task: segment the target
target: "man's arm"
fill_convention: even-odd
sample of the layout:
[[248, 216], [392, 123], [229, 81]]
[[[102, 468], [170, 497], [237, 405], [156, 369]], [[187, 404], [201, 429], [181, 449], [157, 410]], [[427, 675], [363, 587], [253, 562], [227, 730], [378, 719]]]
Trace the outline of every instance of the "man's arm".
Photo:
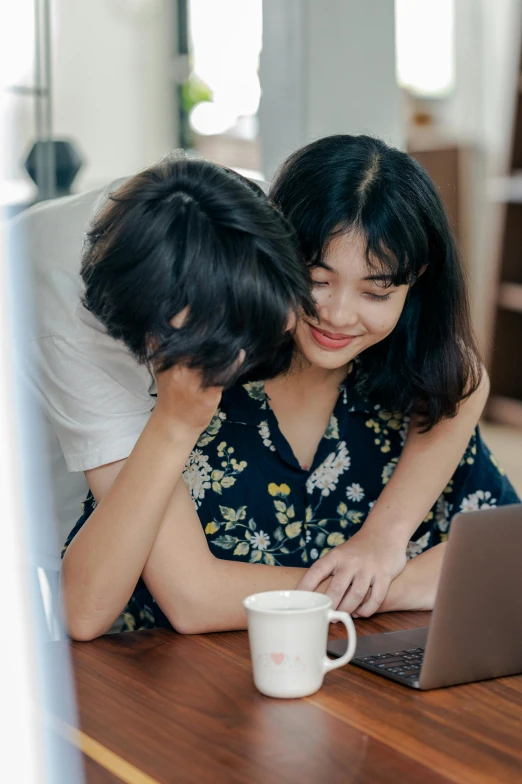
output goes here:
[[367, 617], [376, 612], [387, 594], [392, 580], [400, 574], [406, 563], [406, 546], [412, 535], [443, 491], [457, 467], [485, 405], [489, 391], [489, 381], [484, 369], [481, 385], [460, 407], [455, 418], [443, 420], [426, 433], [420, 433], [416, 418], [412, 418], [407, 439], [398, 463], [389, 481], [385, 486], [363, 526], [349, 541], [335, 548], [311, 567], [299, 587], [303, 589], [314, 590], [317, 584], [329, 576], [333, 576], [328, 592], [335, 607]]
[[461, 404], [455, 418], [443, 420], [426, 433], [420, 433], [416, 417], [412, 418], [406, 442], [396, 468], [364, 524], [364, 530], [385, 530], [406, 544], [443, 491], [456, 469], [484, 409], [489, 393], [489, 379], [484, 368], [481, 385], [470, 397]]
[[412, 610], [417, 611], [433, 609], [447, 543], [441, 543], [410, 560], [403, 571], [391, 584], [387, 595], [377, 612], [387, 612]]

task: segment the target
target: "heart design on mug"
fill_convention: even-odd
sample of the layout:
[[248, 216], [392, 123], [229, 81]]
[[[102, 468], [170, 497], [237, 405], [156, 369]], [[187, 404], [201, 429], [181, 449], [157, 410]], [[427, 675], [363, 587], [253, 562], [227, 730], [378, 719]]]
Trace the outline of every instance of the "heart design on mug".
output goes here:
[[283, 653], [271, 653], [270, 656], [271, 660], [277, 665], [281, 664], [285, 658]]

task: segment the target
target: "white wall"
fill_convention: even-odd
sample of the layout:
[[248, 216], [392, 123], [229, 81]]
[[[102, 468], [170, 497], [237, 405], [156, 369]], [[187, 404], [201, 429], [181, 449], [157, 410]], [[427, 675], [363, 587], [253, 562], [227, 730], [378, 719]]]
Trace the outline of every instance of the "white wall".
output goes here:
[[451, 97], [441, 102], [439, 109], [435, 109], [436, 116], [455, 140], [462, 144], [478, 145], [486, 155], [486, 172], [494, 176], [502, 171], [508, 146], [520, 53], [522, 10], [521, 0], [455, 0], [456, 76], [456, 89]]
[[263, 0], [263, 47], [260, 73], [262, 93], [260, 109], [260, 124], [264, 174], [270, 178], [277, 167], [293, 149], [313, 139], [333, 133], [370, 133], [381, 137], [391, 144], [400, 147], [404, 145], [401, 112], [401, 95], [395, 79], [395, 34], [394, 3], [389, 0]]
[[73, 136], [88, 160], [81, 179], [93, 184], [131, 173], [152, 162], [171, 149], [176, 139], [175, 91], [169, 77], [171, 52], [174, 38], [175, 4], [172, 0], [149, 0], [145, 3], [119, 0], [53, 0], [54, 35], [53, 56], [54, 84], [54, 126], [56, 136]]
[[[75, 190], [95, 187], [117, 177], [132, 173], [153, 162], [177, 144], [177, 100], [175, 86], [171, 77], [173, 70], [173, 51], [176, 38], [176, 0], [52, 0], [52, 60], [54, 137], [73, 137], [86, 160], [85, 165], [73, 186]], [[34, 98], [4, 94], [1, 102], [7, 131], [1, 159], [6, 158], [6, 176], [10, 180], [24, 179], [23, 161], [35, 137]], [[34, 46], [32, 25], [33, 4], [23, 0], [26, 25], [19, 25], [13, 31], [17, 38], [13, 45], [25, 47], [30, 53]], [[35, 84], [30, 68], [23, 76], [23, 84]]]

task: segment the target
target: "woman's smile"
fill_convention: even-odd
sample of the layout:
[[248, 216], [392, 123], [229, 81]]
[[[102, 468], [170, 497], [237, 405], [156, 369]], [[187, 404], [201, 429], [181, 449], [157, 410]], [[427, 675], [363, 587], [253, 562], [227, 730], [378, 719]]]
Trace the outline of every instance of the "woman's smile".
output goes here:
[[338, 350], [345, 347], [358, 338], [360, 335], [349, 335], [329, 332], [320, 328], [313, 326], [307, 322], [310, 330], [311, 335], [316, 343], [322, 348], [329, 350]]
[[360, 232], [352, 230], [347, 232], [337, 232], [329, 242], [320, 264], [312, 269], [313, 294], [319, 318], [315, 321], [302, 318], [298, 324], [294, 338], [300, 352], [311, 365], [328, 370], [338, 370], [371, 346], [385, 339], [395, 328], [404, 306], [409, 287], [405, 285], [395, 286], [389, 276], [377, 270], [368, 266], [366, 238]]

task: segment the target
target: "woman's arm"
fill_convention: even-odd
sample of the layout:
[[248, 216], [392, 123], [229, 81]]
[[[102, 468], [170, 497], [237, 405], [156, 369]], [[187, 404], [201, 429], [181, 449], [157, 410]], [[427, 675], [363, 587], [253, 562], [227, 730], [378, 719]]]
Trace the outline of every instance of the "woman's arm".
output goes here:
[[[177, 485], [167, 509], [166, 514], [143, 572], [143, 578], [147, 586], [164, 613], [177, 631], [188, 634], [239, 629], [245, 628], [246, 619], [241, 600], [254, 592], [284, 589], [294, 589], [306, 570], [302, 568], [283, 567], [230, 561], [217, 558], [211, 553], [201, 524], [185, 483], [181, 481]], [[319, 590], [325, 591], [325, 586], [319, 586]]]
[[153, 413], [134, 449], [108, 491], [87, 521], [69, 545], [63, 560], [61, 586], [68, 631], [74, 639], [90, 639], [107, 631], [128, 602], [152, 547], [174, 487], [199, 434], [166, 427]]
[[[246, 618], [241, 600], [253, 592], [281, 589], [295, 589], [306, 569], [300, 568], [289, 568], [220, 560], [212, 555], [195, 508], [184, 482], [180, 480], [170, 493], [165, 512], [143, 570], [142, 577], [160, 607], [178, 632], [189, 634], [246, 628]], [[69, 630], [72, 637], [79, 640], [89, 640], [105, 633], [128, 600], [134, 588], [135, 582], [123, 592], [120, 584], [126, 580], [127, 570], [123, 570], [114, 589], [121, 594], [118, 603], [111, 602], [109, 606], [119, 609], [108, 612], [109, 604], [105, 601], [101, 615], [90, 614], [83, 623], [69, 617]], [[324, 593], [330, 581], [325, 581], [318, 589]], [[132, 454], [127, 463], [131, 463]]]
[[[105, 632], [127, 603], [142, 572], [154, 596], [175, 627], [181, 631], [209, 630], [208, 622], [215, 628], [240, 628], [245, 621], [240, 599], [255, 591], [296, 587], [307, 570], [276, 568], [255, 564], [222, 562], [211, 555], [198, 519], [184, 484], [178, 482], [189, 454], [219, 400], [220, 390], [201, 390], [178, 369], [158, 379], [158, 404], [135, 448], [124, 465], [114, 467], [115, 479], [96, 509], [70, 545], [64, 559], [62, 574], [63, 595], [69, 631], [75, 639], [91, 639]], [[320, 579], [315, 579], [314, 589], [326, 590], [332, 572], [329, 568]], [[199, 550], [195, 548], [199, 536]]]
[[[142, 573], [165, 612], [175, 627], [185, 631], [206, 617], [208, 584], [212, 584], [212, 610], [219, 628], [227, 628], [230, 609], [242, 618], [241, 598], [254, 591], [276, 588], [295, 588], [304, 571], [241, 563], [225, 565], [211, 555], [199, 520], [184, 482], [179, 480], [189, 455], [219, 403], [221, 389], [201, 389], [198, 374], [181, 368], [175, 368], [157, 376], [158, 402], [129, 459], [89, 472], [89, 481], [98, 505], [67, 548], [62, 569], [62, 592], [68, 631], [75, 640], [93, 639], [107, 631], [126, 605]], [[222, 606], [226, 616], [222, 619], [217, 609]]]
[[486, 403], [489, 392], [489, 380], [484, 369], [481, 385], [461, 406], [455, 418], [443, 420], [426, 433], [421, 433], [414, 418], [411, 423], [407, 439], [398, 463], [389, 481], [381, 493], [360, 531], [344, 544], [338, 546], [312, 566], [298, 587], [313, 591], [318, 583], [334, 574], [328, 593], [332, 598], [334, 607], [368, 617], [381, 606], [392, 580], [404, 569], [406, 562], [406, 547], [412, 535], [443, 491], [457, 467]]
[[215, 411], [221, 395], [221, 389], [201, 389], [198, 374], [183, 368], [174, 368], [157, 376], [158, 401], [142, 434], [127, 461], [94, 472], [90, 479], [95, 496], [99, 504], [68, 547], [62, 566], [62, 594], [69, 633], [76, 639], [89, 639], [105, 632], [118, 616], [128, 601], [141, 574], [155, 540], [170, 499], [194, 445]]
[[[177, 485], [169, 500], [166, 511], [143, 571], [143, 579], [174, 628], [180, 633], [191, 634], [242, 629], [246, 628], [246, 618], [242, 603], [243, 598], [253, 592], [282, 589], [294, 589], [307, 569], [278, 567], [221, 560], [212, 555], [195, 509], [185, 484], [182, 480]], [[432, 609], [445, 545], [440, 545], [408, 562], [405, 569], [393, 582], [380, 611]], [[90, 623], [71, 631], [73, 637], [84, 640], [92, 639], [107, 630], [91, 619]], [[316, 589], [326, 593], [330, 580], [326, 579]]]
[[[181, 633], [191, 634], [246, 629], [246, 618], [242, 603], [244, 597], [254, 592], [282, 589], [294, 589], [306, 570], [302, 568], [287, 568], [227, 561], [215, 558], [210, 551], [187, 488], [181, 481], [174, 492], [165, 517], [143, 573], [143, 577], [149, 589], [176, 630]], [[429, 610], [433, 607], [446, 544], [441, 544], [409, 561], [405, 569], [392, 583], [385, 599], [377, 611], [384, 612], [403, 610]], [[326, 593], [329, 582], [329, 578], [318, 586], [317, 590]]]

